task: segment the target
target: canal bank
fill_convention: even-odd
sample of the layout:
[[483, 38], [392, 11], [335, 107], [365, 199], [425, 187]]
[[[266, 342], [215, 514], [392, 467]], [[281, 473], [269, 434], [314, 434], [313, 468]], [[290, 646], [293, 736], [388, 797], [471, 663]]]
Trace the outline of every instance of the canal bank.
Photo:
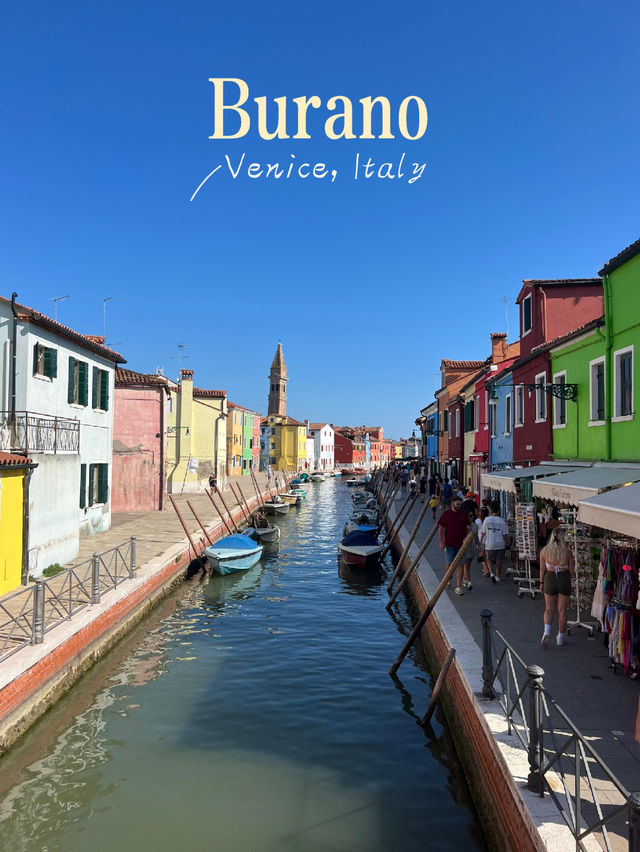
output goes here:
[[[495, 586], [481, 576], [479, 563], [472, 566], [473, 590], [458, 597], [451, 588], [442, 595], [421, 633], [422, 644], [434, 675], [440, 671], [450, 647], [456, 649], [456, 657], [446, 677], [441, 699], [482, 822], [497, 849], [576, 849], [576, 842], [566, 823], [571, 807], [563, 797], [563, 783], [574, 792], [576, 779], [570, 774], [550, 771], [546, 777], [553, 789], [556, 802], [547, 789], [544, 799], [526, 788], [531, 770], [528, 753], [516, 736], [510, 734], [506, 716], [498, 701], [484, 697], [481, 611], [493, 612], [494, 627], [502, 633], [524, 664], [542, 666], [544, 685], [584, 737], [627, 789], [633, 791], [640, 776], [640, 750], [634, 736], [638, 707], [637, 684], [607, 670], [607, 653], [599, 634], [590, 638], [584, 630], [574, 630], [566, 646], [543, 653], [541, 647], [543, 600], [526, 595], [520, 600], [510, 578]], [[444, 574], [445, 556], [439, 551], [437, 534], [412, 574], [408, 592], [420, 614], [434, 594]], [[604, 813], [625, 803], [618, 789], [605, 777], [594, 777], [594, 782]], [[609, 841], [613, 850], [627, 849], [626, 809], [609, 824]], [[404, 563], [413, 561], [432, 528], [433, 520], [424, 518]], [[394, 551], [398, 559], [422, 508], [420, 503], [409, 515]], [[584, 839], [585, 848], [603, 848], [592, 835]], [[552, 754], [551, 739], [546, 735], [545, 758]], [[583, 813], [588, 809], [584, 799], [587, 780], [582, 778]], [[523, 705], [528, 713], [529, 691], [523, 691]], [[402, 503], [397, 499], [391, 517], [395, 516]], [[564, 725], [556, 719], [557, 735]], [[522, 668], [514, 655], [515, 670]], [[527, 679], [518, 674], [520, 685]]]
[[[113, 514], [111, 529], [82, 539], [77, 560], [68, 569], [86, 562], [95, 553], [109, 552], [135, 537], [135, 569], [132, 576], [123, 580], [94, 603], [79, 610], [44, 635], [42, 643], [26, 645], [0, 662], [0, 756], [99, 659], [154, 607], [176, 585], [182, 582], [194, 558], [193, 549], [174, 510], [170, 506], [161, 512], [127, 513]], [[205, 534], [189, 508], [189, 503], [202, 523], [209, 538], [215, 541], [227, 532], [206, 493], [191, 493], [174, 497], [192, 541], [199, 550], [207, 545]], [[258, 499], [249, 477], [238, 477], [237, 483], [250, 509], [258, 508]], [[33, 617], [31, 612], [21, 613], [19, 599], [10, 594], [0, 598], [0, 604], [9, 612], [13, 607], [15, 620]], [[244, 516], [241, 504], [228, 488], [222, 494], [233, 519], [240, 523]], [[51, 579], [52, 592], [62, 600], [67, 595], [70, 575], [66, 571]], [[264, 474], [258, 474], [259, 491], [266, 500], [269, 496], [269, 487]], [[53, 598], [53, 608], [63, 605]], [[219, 498], [216, 505], [223, 509]]]

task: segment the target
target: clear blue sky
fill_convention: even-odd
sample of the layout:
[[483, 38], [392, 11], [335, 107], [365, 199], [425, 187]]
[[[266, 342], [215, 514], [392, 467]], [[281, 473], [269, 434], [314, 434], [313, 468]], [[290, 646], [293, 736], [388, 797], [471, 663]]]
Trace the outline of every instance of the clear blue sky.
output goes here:
[[[441, 358], [482, 359], [489, 353], [489, 333], [505, 329], [504, 297], [509, 298], [509, 338], [517, 337], [516, 297], [522, 278], [593, 276], [605, 261], [640, 236], [640, 63], [638, 51], [640, 16], [638, 2], [434, 2], [215, 3], [211, 2], [25, 2], [4, 8], [0, 50], [3, 83], [0, 250], [1, 293], [53, 316], [53, 297], [71, 295], [58, 306], [58, 319], [83, 333], [102, 333], [103, 298], [107, 297], [107, 338], [136, 371], [177, 373], [177, 343], [185, 343], [197, 386], [225, 388], [234, 402], [265, 411], [268, 368], [280, 338], [289, 370], [289, 413], [296, 418], [383, 425], [392, 438], [409, 435], [420, 408], [433, 398]], [[357, 107], [359, 97], [386, 95], [396, 107], [406, 95], [421, 95], [429, 109], [429, 129], [420, 141], [327, 140], [315, 119], [311, 141], [262, 141], [253, 127], [245, 139], [212, 142], [212, 76], [246, 79], [252, 96], [347, 95]], [[244, 151], [248, 160], [289, 162], [291, 154], [338, 169], [336, 181], [251, 181], [218, 172], [190, 203], [197, 184], [228, 154], [236, 161]], [[352, 180], [355, 153], [379, 162], [406, 159], [428, 163], [420, 181]]]

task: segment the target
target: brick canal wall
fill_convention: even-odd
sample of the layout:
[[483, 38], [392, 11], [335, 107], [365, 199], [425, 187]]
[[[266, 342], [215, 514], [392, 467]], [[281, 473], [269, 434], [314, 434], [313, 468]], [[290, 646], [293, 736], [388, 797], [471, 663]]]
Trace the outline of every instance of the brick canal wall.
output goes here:
[[[47, 634], [43, 644], [26, 647], [3, 662], [0, 684], [0, 756], [99, 659], [137, 624], [159, 601], [184, 580], [191, 558], [190, 545], [185, 539], [138, 569], [133, 580], [124, 582], [111, 592], [105, 594], [101, 603], [88, 607]], [[223, 526], [207, 531], [215, 541], [226, 534]], [[230, 513], [234, 520], [240, 522], [244, 517], [240, 507]], [[252, 510], [259, 505], [255, 497], [247, 502]]]

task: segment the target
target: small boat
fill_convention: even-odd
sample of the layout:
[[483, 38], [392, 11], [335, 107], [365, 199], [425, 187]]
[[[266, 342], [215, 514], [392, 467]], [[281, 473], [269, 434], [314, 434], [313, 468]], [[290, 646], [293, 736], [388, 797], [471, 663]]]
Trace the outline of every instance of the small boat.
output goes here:
[[342, 471], [335, 471], [330, 475], [337, 478], [339, 477], [342, 477]]
[[345, 525], [343, 529], [343, 536], [345, 536], [352, 532], [356, 531], [368, 533], [375, 537], [378, 529], [377, 524], [370, 523], [368, 519], [357, 518], [359, 519], [350, 519]]
[[279, 495], [282, 501], [291, 505], [301, 505], [302, 499], [299, 495], [294, 492], [286, 492]]
[[352, 501], [356, 504], [365, 504], [370, 498], [368, 492], [363, 491], [359, 490], [355, 490], [352, 495]]
[[369, 533], [355, 531], [346, 535], [338, 545], [338, 549], [341, 557], [348, 565], [360, 568], [365, 568], [377, 566], [384, 546], [378, 543], [376, 539]]
[[253, 537], [260, 541], [271, 542], [279, 540], [280, 536], [280, 528], [276, 526], [270, 526], [267, 520], [266, 512], [262, 509], [256, 509], [252, 515], [253, 527], [254, 530]]
[[348, 478], [345, 480], [345, 484], [349, 487], [355, 487], [357, 480], [354, 478]]
[[299, 496], [302, 500], [306, 499], [306, 493], [307, 495], [306, 489], [301, 488], [297, 487], [291, 487], [287, 493], [291, 494], [295, 494]]
[[222, 538], [211, 546], [205, 549], [204, 553], [209, 565], [214, 572], [224, 576], [249, 569], [259, 561], [262, 555], [263, 547], [247, 536], [242, 534], [235, 534]]
[[264, 501], [264, 507], [269, 514], [286, 514], [289, 510], [290, 504], [277, 497], [275, 500]]
[[359, 507], [353, 511], [350, 517], [350, 520], [357, 520], [362, 517], [366, 517], [368, 523], [377, 523], [379, 518], [378, 511], [368, 510]]
[[321, 472], [314, 472], [309, 477], [311, 481], [316, 482], [320, 482], [325, 481], [325, 474]]

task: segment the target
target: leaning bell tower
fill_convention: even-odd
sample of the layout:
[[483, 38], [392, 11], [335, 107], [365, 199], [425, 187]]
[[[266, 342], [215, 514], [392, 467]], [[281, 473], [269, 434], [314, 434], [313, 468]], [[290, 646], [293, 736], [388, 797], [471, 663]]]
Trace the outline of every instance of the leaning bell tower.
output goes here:
[[277, 349], [272, 362], [269, 377], [268, 415], [276, 414], [274, 415], [286, 416], [286, 407], [287, 397], [286, 395], [287, 371], [282, 350], [282, 344], [278, 343]]

